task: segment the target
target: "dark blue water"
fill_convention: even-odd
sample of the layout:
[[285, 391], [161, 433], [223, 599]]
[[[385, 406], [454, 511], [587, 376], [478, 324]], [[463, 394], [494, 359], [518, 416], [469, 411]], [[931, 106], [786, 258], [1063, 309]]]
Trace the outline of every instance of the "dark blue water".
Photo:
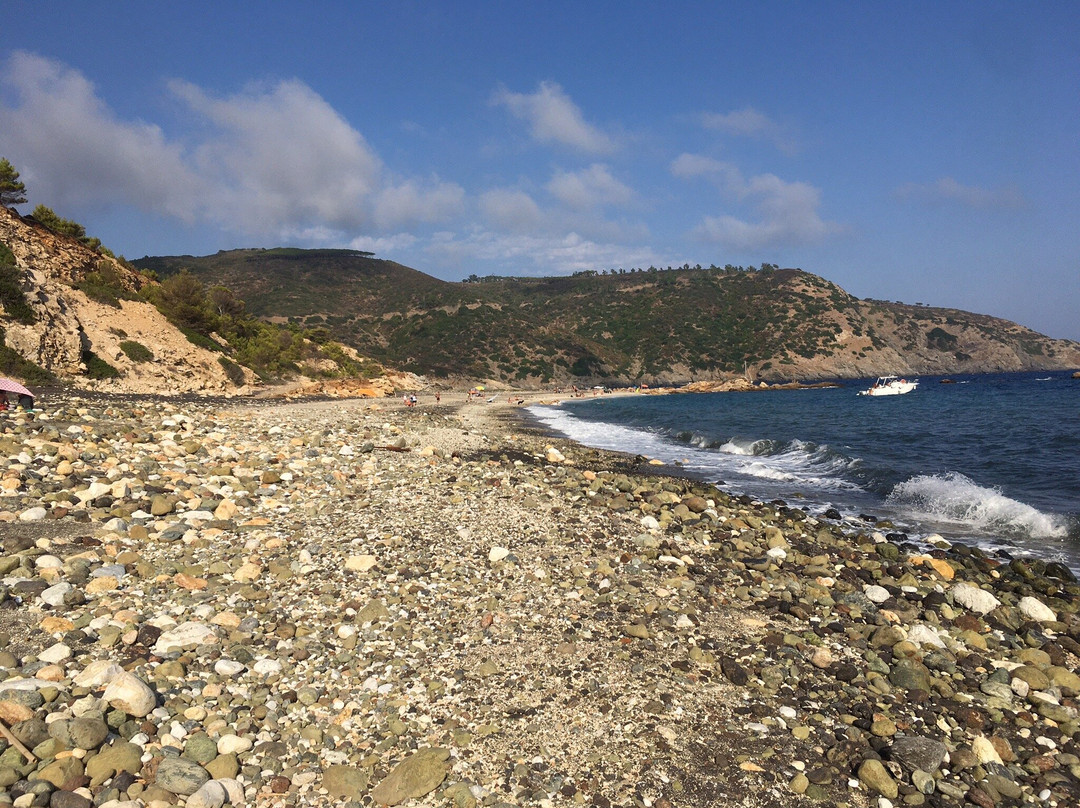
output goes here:
[[923, 378], [916, 392], [883, 398], [855, 395], [871, 383], [848, 382], [840, 389], [595, 398], [568, 402], [558, 407], [533, 407], [530, 411], [549, 428], [584, 444], [643, 455], [681, 466], [678, 471], [719, 483], [727, 490], [765, 500], [782, 499], [815, 515], [832, 506], [849, 516], [865, 513], [892, 520], [916, 538], [934, 533], [987, 546], [1062, 560], [1080, 569], [1080, 381], [1063, 372], [949, 377], [957, 384], [940, 384], [940, 377]]

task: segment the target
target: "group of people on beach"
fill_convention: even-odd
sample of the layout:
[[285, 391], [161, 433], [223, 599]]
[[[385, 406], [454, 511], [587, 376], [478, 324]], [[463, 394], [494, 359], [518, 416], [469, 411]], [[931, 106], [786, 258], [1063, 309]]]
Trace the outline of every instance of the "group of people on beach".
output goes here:
[[8, 393], [0, 393], [0, 411], [6, 411], [16, 409], [20, 409], [26, 411], [33, 409], [34, 405], [34, 401], [33, 397], [23, 394], [19, 394], [15, 403], [10, 402]]

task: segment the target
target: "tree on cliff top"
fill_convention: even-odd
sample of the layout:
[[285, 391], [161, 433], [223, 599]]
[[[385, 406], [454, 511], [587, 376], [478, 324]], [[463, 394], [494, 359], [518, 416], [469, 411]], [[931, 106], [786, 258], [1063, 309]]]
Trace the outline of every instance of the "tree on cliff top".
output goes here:
[[20, 174], [6, 158], [0, 158], [0, 204], [7, 206], [21, 204], [26, 202], [25, 191], [25, 185], [19, 180]]

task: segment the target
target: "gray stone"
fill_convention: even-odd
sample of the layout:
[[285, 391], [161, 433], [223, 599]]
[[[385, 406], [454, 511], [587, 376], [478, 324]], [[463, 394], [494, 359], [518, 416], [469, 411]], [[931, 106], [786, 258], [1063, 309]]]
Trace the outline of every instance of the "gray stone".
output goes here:
[[155, 781], [157, 785], [172, 793], [185, 796], [193, 794], [205, 783], [211, 779], [210, 775], [205, 768], [193, 761], [179, 757], [169, 757], [162, 760], [158, 768]]
[[890, 671], [888, 678], [891, 684], [908, 689], [917, 689], [927, 691], [931, 688], [929, 671], [923, 664], [912, 658], [901, 658], [894, 663]]
[[199, 764], [205, 764], [215, 759], [218, 754], [216, 742], [205, 734], [200, 732], [189, 736], [185, 743], [182, 756]]
[[919, 736], [912, 736], [900, 735], [894, 738], [889, 748], [889, 757], [908, 771], [920, 770], [931, 774], [939, 769], [942, 764], [947, 753], [947, 748], [942, 742]]
[[889, 799], [895, 799], [898, 794], [898, 785], [879, 760], [867, 759], [861, 764], [858, 771], [858, 779], [868, 789]]
[[85, 773], [91, 778], [91, 785], [97, 785], [107, 780], [116, 774], [124, 771], [136, 774], [141, 770], [142, 766], [141, 758], [142, 750], [139, 746], [127, 742], [119, 741], [103, 748], [93, 757], [86, 762]]
[[338, 797], [346, 799], [358, 799], [367, 789], [369, 774], [367, 770], [345, 765], [331, 765], [326, 768], [323, 775], [322, 785], [332, 797]]
[[410, 798], [419, 798], [431, 792], [443, 782], [449, 770], [449, 750], [435, 747], [419, 751], [401, 762], [371, 792], [372, 798], [378, 803], [390, 806], [396, 805]]
[[78, 718], [57, 720], [49, 725], [49, 734], [69, 748], [78, 748], [86, 750], [95, 750], [107, 739], [109, 728], [100, 714], [88, 714]]

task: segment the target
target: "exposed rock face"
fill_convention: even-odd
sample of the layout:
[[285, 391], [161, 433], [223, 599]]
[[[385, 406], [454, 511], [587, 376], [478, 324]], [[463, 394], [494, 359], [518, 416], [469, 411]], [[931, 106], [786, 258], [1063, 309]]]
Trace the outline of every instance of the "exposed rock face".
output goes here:
[[[69, 238], [57, 235], [0, 205], [0, 239], [14, 254], [17, 267], [24, 272], [23, 287], [36, 318], [30, 325], [1, 319], [6, 344], [26, 359], [55, 373], [60, 378], [90, 388], [120, 392], [165, 393], [236, 391], [214, 354], [191, 343], [150, 303], [122, 299], [118, 308], [94, 301], [72, 286], [105, 263], [128, 290], [135, 292], [154, 281]], [[104, 381], [87, 380], [82, 354], [88, 349], [122, 373], [120, 378]], [[152, 361], [134, 362], [119, 347], [124, 340], [136, 341], [151, 351]]]

